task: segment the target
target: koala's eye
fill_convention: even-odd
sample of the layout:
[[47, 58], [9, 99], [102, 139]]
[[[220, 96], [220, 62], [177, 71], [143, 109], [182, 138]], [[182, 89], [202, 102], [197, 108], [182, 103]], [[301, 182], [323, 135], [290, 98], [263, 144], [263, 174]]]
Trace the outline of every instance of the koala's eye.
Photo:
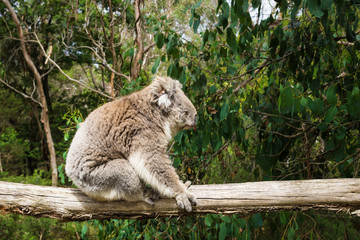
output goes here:
[[185, 110], [184, 113], [186, 116], [189, 115], [189, 111]]

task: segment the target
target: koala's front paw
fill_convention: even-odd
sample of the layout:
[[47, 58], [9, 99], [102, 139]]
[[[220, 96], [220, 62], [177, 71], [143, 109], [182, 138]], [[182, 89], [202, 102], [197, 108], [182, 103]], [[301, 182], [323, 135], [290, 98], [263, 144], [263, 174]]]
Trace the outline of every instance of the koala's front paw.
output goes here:
[[188, 212], [190, 212], [192, 209], [191, 205], [197, 206], [196, 205], [196, 198], [192, 195], [188, 193], [182, 193], [176, 196], [176, 198], [177, 204], [179, 208], [184, 209]]

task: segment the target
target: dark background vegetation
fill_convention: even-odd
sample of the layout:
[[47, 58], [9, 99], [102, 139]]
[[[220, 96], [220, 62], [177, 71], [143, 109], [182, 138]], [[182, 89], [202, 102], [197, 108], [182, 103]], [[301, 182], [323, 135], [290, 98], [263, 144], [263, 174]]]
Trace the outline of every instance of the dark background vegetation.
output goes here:
[[[71, 0], [67, 1], [45, 0], [10, 1], [21, 23], [26, 39], [27, 49], [40, 74], [47, 102], [52, 134], [56, 152], [60, 186], [72, 186], [64, 174], [66, 153], [77, 126], [92, 110], [116, 97], [130, 93], [147, 85], [155, 74], [167, 75], [180, 80], [187, 95], [196, 107], [200, 118], [197, 131], [185, 131], [178, 134], [171, 145], [170, 154], [182, 179], [189, 179], [194, 184], [226, 183], [252, 181], [268, 181], [324, 178], [348, 178], [359, 177], [360, 131], [359, 2], [355, 0], [276, 0], [271, 7], [264, 7], [267, 1], [253, 0], [216, 1], [204, 0], [199, 2], [170, 0], [145, 1], [115, 0]], [[39, 219], [14, 215], [0, 216], [0, 239], [205, 239], [360, 239], [360, 219], [335, 213], [303, 212], [277, 212], [238, 216], [213, 215], [184, 217], [176, 219], [90, 221], [63, 223], [50, 219]], [[5, 5], [0, 2], [0, 163], [0, 180], [45, 185], [51, 185], [50, 159], [40, 115], [41, 109], [33, 75], [25, 63], [15, 25]]]

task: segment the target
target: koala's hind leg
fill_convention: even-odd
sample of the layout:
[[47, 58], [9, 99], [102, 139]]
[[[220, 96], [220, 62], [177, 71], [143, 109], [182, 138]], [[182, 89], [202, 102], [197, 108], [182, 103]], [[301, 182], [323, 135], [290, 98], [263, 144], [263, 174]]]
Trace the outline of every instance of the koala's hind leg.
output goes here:
[[114, 159], [92, 169], [87, 177], [88, 187], [81, 187], [86, 194], [95, 199], [103, 201], [119, 200], [134, 201], [144, 201], [152, 205], [154, 204], [152, 200], [157, 198], [157, 194], [152, 189], [148, 189], [135, 172], [128, 161], [124, 159]]
[[196, 197], [188, 192], [188, 187], [190, 186], [190, 182], [183, 183], [179, 178], [174, 168], [171, 164], [169, 157], [165, 154], [156, 154], [156, 151], [149, 151], [145, 153], [139, 152], [135, 152], [129, 156], [129, 161], [131, 165], [143, 181], [149, 184], [153, 187], [159, 192], [161, 196], [168, 197], [174, 197], [176, 200], [179, 207], [189, 212], [192, 210], [192, 205], [196, 206]]

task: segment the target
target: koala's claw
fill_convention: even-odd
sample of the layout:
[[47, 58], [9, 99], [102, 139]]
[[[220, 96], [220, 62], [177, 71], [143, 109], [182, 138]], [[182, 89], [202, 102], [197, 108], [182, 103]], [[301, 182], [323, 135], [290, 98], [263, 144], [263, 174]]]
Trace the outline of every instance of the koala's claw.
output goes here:
[[197, 206], [197, 201], [196, 197], [195, 197], [191, 195], [190, 195], [189, 199], [192, 204], [192, 205]]
[[155, 191], [152, 189], [146, 189], [144, 193], [144, 201], [150, 205], [154, 206], [155, 204], [153, 200], [158, 200], [159, 198], [159, 194]]
[[184, 183], [181, 179], [180, 181], [181, 183], [185, 185], [186, 189], [188, 189], [191, 185], [191, 181], [187, 181]]
[[177, 196], [176, 197], [177, 204], [179, 208], [184, 209], [188, 212], [191, 212], [192, 210], [191, 204], [192, 205], [197, 206], [196, 199], [193, 195], [186, 193], [182, 193]]
[[187, 181], [183, 184], [188, 188], [191, 186], [191, 181]]
[[155, 204], [153, 200], [149, 198], [145, 198], [144, 201], [148, 204], [152, 206], [156, 205]]

